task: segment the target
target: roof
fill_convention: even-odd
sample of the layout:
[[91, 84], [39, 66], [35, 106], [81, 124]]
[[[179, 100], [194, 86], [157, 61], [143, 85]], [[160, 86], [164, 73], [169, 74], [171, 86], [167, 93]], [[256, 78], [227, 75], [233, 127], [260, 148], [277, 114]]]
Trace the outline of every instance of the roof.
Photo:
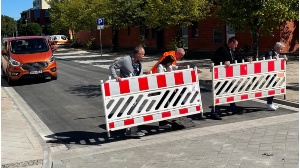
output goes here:
[[40, 38], [44, 38], [45, 40], [45, 37], [43, 36], [19, 36], [17, 37], [13, 37], [3, 38], [3, 40], [16, 40], [25, 39]]

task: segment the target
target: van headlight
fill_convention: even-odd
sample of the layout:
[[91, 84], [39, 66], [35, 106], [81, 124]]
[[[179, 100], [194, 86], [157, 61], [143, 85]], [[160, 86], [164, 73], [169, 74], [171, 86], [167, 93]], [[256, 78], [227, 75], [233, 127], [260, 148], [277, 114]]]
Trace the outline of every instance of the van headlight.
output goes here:
[[50, 56], [52, 57], [47, 61], [52, 62], [55, 60], [54, 56]]
[[20, 66], [20, 62], [19, 62], [15, 60], [14, 60], [11, 56], [9, 61], [12, 66]]

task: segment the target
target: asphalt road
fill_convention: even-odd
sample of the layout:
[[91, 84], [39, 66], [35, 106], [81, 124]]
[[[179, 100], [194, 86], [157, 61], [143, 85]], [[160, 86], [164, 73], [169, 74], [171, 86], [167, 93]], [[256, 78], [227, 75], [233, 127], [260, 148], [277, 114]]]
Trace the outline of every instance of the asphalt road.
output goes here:
[[[69, 148], [74, 148], [83, 147], [87, 145], [100, 145], [104, 143], [121, 140], [125, 139], [123, 130], [111, 132], [112, 137], [108, 139], [105, 129], [105, 119], [103, 111], [100, 87], [100, 80], [104, 80], [108, 79], [108, 70], [104, 68], [79, 63], [68, 60], [57, 60], [59, 69], [58, 70], [59, 75], [57, 80], [53, 81], [49, 80], [36, 80], [24, 81], [13, 87], [16, 91], [49, 128], [54, 134], [47, 137], [54, 137], [58, 140], [49, 142], [50, 143], [64, 144]], [[204, 127], [221, 124], [230, 123], [278, 115], [288, 114], [297, 112], [284, 108], [280, 108], [276, 111], [265, 111], [265, 104], [253, 101], [238, 102], [237, 105], [242, 107], [248, 112], [243, 115], [232, 115], [228, 110], [228, 105], [221, 106], [223, 120], [219, 121], [208, 119], [212, 99], [210, 91], [201, 89], [202, 104], [204, 109], [204, 119], [199, 115], [189, 116], [196, 123], [196, 127]], [[158, 130], [156, 124], [139, 126], [147, 135], [162, 133], [169, 131], [177, 131], [175, 130]], [[9, 87], [4, 79], [1, 81], [3, 87]]]

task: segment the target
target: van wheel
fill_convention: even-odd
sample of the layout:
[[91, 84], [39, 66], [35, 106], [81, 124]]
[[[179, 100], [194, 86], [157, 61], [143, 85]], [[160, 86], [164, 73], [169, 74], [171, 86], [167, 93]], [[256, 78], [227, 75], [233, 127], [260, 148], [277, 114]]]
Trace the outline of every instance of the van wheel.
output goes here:
[[7, 81], [8, 85], [12, 86], [15, 85], [15, 81], [11, 80], [8, 75], [7, 77]]
[[[6, 75], [6, 78], [8, 85], [12, 86], [15, 85], [16, 82], [10, 79], [8, 75]], [[5, 73], [8, 74], [8, 73], [9, 72]]]
[[51, 80], [57, 80], [57, 76], [53, 76], [52, 75]]
[[4, 78], [7, 76], [5, 72], [1, 66], [1, 77]]

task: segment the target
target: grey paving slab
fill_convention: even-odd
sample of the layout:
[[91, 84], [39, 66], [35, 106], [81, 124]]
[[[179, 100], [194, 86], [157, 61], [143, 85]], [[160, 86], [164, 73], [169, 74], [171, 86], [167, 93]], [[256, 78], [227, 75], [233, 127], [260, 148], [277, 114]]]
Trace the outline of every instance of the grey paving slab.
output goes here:
[[1, 88], [1, 138], [1, 162], [2, 166], [11, 167], [31, 166], [32, 167], [41, 167], [43, 158], [43, 148], [36, 138], [29, 124], [19, 111], [11, 100]]
[[[153, 143], [148, 142], [141, 146], [100, 153], [91, 154], [85, 158], [73, 155], [77, 157], [72, 157], [72, 154], [69, 155], [68, 163], [64, 164], [65, 166], [70, 165], [76, 166], [76, 164], [93, 163], [93, 157], [98, 164], [100, 162], [103, 167], [116, 167], [120, 166], [145, 167], [212, 167], [267, 167], [294, 166], [298, 164], [299, 151], [294, 148], [286, 148], [289, 142], [286, 140], [279, 142], [270, 141], [271, 137], [281, 136], [283, 132], [282, 129], [272, 129], [275, 131], [275, 135], [270, 136], [266, 130], [270, 130], [271, 127], [280, 127], [285, 126], [287, 131], [290, 128], [294, 129], [295, 125], [298, 125], [298, 120], [292, 120], [274, 124], [259, 126], [237, 130], [220, 132], [210, 135], [204, 134], [189, 138], [182, 137], [172, 141], [168, 141], [164, 142], [160, 141]], [[250, 141], [258, 137], [262, 137], [260, 140]], [[133, 140], [133, 142], [142, 142], [142, 140]], [[223, 130], [228, 130], [224, 124], [223, 126]], [[177, 134], [171, 133], [167, 136], [173, 136]], [[294, 132], [293, 136], [297, 136], [297, 132]], [[138, 162], [133, 164], [132, 160]], [[244, 141], [237, 141], [237, 139], [242, 140]], [[82, 155], [89, 155], [86, 153]]]

